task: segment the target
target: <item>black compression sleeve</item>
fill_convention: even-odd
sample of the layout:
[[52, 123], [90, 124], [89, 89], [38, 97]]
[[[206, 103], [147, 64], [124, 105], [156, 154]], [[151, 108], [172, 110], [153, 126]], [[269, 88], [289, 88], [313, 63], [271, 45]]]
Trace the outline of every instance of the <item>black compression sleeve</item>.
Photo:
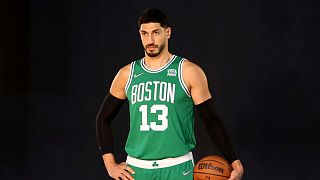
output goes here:
[[99, 149], [102, 155], [108, 153], [112, 153], [113, 151], [113, 141], [112, 134], [110, 126], [111, 122], [117, 114], [119, 111], [121, 107], [126, 100], [124, 99], [120, 99], [115, 97], [109, 93], [108, 93], [103, 101], [103, 102], [97, 115], [96, 120], [96, 132]]
[[225, 127], [221, 121], [219, 116], [218, 116], [215, 108], [214, 103], [212, 98], [211, 98], [195, 106], [207, 130], [212, 141], [224, 156], [230, 163], [237, 159], [236, 155], [230, 142], [228, 137], [227, 132]]

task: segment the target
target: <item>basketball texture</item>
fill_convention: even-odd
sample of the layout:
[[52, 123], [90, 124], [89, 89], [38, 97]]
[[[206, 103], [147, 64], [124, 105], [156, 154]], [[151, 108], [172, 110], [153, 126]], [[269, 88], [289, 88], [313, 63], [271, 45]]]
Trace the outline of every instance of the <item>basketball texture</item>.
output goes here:
[[228, 180], [230, 176], [232, 169], [232, 168], [228, 162], [223, 158], [219, 156], [207, 156], [203, 158], [196, 164], [196, 165], [194, 169], [194, 180]]

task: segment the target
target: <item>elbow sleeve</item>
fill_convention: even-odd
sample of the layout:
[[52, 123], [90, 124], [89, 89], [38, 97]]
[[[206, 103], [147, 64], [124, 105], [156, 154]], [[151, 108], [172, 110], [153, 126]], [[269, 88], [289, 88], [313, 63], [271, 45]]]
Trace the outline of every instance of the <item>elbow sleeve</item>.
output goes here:
[[237, 158], [232, 146], [228, 137], [227, 131], [216, 111], [213, 100], [212, 98], [211, 98], [195, 106], [205, 126], [212, 141], [224, 156], [230, 163], [237, 159]]
[[104, 99], [96, 118], [96, 132], [99, 149], [102, 155], [108, 153], [112, 153], [113, 151], [113, 140], [111, 128], [110, 126], [111, 122], [118, 113], [121, 108], [123, 104], [126, 100], [115, 97], [112, 94], [108, 93]]

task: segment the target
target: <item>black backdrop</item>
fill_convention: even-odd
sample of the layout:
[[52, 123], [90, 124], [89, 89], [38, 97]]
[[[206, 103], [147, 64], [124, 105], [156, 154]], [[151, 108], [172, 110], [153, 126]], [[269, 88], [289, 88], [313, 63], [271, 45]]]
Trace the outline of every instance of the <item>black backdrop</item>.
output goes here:
[[[138, 58], [144, 56], [136, 26], [137, 18], [144, 8], [154, 6], [163, 9], [169, 16], [173, 32], [169, 45], [173, 53], [188, 58], [201, 66], [207, 74], [211, 88], [216, 98], [218, 110], [229, 131], [234, 146], [245, 167], [245, 179], [260, 180], [279, 179], [316, 179], [319, 166], [319, 118], [320, 96], [319, 47], [320, 22], [317, 13], [319, 4], [296, 0], [271, 1], [239, 0], [210, 1], [198, 0], [173, 1], [129, 0], [76, 0], [72, 1], [58, 0], [1, 0], [0, 9], [0, 122], [0, 180], [53, 180], [58, 179], [73, 180], [108, 179], [98, 152], [95, 137], [95, 116], [114, 76], [119, 68]], [[114, 129], [116, 157], [119, 162], [125, 160], [125, 153], [123, 149], [128, 129], [128, 108], [125, 104], [113, 124]], [[201, 121], [196, 119], [197, 148], [193, 151], [196, 161], [207, 154], [220, 154], [211, 143]]]

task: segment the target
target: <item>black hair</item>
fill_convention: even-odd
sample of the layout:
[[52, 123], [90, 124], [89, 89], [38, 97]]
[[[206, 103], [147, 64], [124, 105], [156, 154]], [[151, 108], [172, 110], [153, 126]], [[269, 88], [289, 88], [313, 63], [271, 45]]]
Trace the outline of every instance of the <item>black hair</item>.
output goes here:
[[141, 24], [148, 23], [152, 23], [150, 22], [156, 23], [160, 23], [161, 27], [165, 28], [169, 27], [169, 26], [166, 14], [160, 10], [156, 8], [148, 8], [143, 11], [138, 20], [138, 29], [140, 29], [141, 25]]

